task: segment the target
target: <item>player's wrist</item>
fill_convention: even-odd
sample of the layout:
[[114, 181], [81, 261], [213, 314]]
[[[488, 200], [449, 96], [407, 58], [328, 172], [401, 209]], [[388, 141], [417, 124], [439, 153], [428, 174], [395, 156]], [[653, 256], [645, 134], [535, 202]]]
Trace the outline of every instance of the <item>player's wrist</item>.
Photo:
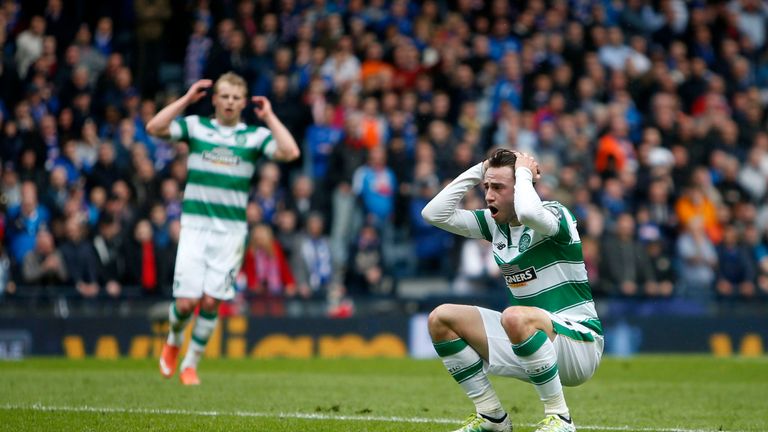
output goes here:
[[515, 170], [515, 174], [518, 179], [522, 177], [525, 178], [532, 180], [533, 176], [531, 168], [526, 166], [518, 166]]

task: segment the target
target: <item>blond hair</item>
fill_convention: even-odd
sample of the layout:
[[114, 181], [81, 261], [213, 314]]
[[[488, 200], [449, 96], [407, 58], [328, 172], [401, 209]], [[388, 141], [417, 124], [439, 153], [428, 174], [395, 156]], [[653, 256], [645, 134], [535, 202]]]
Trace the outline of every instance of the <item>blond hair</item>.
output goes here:
[[248, 92], [248, 88], [247, 83], [245, 79], [239, 75], [235, 73], [230, 71], [225, 73], [218, 78], [215, 83], [213, 89], [214, 93], [217, 93], [221, 82], [225, 82], [233, 86], [238, 87], [242, 87], [244, 90], [244, 96], [247, 96]]

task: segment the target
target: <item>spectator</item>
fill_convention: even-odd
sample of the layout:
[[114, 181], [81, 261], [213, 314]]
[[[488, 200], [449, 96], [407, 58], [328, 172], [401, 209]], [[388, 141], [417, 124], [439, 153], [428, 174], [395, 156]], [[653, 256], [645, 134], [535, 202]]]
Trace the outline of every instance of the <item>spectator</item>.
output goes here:
[[341, 145], [337, 145], [332, 151], [328, 168], [327, 187], [334, 192], [331, 199], [332, 217], [331, 236], [333, 247], [334, 261], [338, 263], [347, 262], [347, 247], [353, 238], [356, 225], [356, 199], [352, 188], [353, 178], [358, 167], [364, 163], [366, 154], [356, 135], [356, 116], [350, 116], [345, 120], [344, 139]]
[[[40, 230], [37, 235], [35, 248], [29, 252], [24, 258], [22, 269], [22, 281], [27, 284], [47, 287], [51, 289], [59, 289], [63, 287], [68, 278], [67, 270], [61, 253], [56, 249], [54, 239], [51, 233], [45, 230]], [[49, 290], [48, 294], [54, 293]]]
[[226, 45], [222, 47], [223, 49], [218, 51], [212, 55], [210, 60], [207, 64], [205, 75], [216, 77], [221, 75], [229, 71], [235, 72], [239, 75], [246, 77], [248, 68], [246, 53], [245, 36], [243, 32], [239, 30], [233, 30], [229, 36]]
[[38, 194], [36, 186], [31, 182], [24, 182], [21, 186], [21, 200], [19, 205], [9, 208], [6, 217], [6, 234], [9, 247], [9, 253], [13, 263], [17, 265], [23, 262], [24, 256], [35, 247], [37, 233], [48, 225], [50, 221], [49, 210], [38, 202]]
[[[98, 274], [98, 261], [91, 244], [87, 240], [83, 222], [76, 217], [69, 217], [65, 223], [65, 240], [60, 247], [60, 251], [63, 258], [68, 276], [68, 283], [74, 285], [77, 291], [83, 298], [92, 299], [99, 295]], [[112, 296], [119, 293], [110, 292], [109, 295]]]
[[64, 169], [66, 174], [66, 183], [69, 185], [73, 185], [79, 181], [81, 177], [82, 163], [77, 156], [77, 151], [76, 142], [73, 140], [68, 140], [62, 143], [60, 155], [53, 161], [52, 171], [53, 169], [54, 171], [60, 167]]
[[[749, 195], [750, 199], [754, 202], [760, 202], [766, 195], [766, 191], [768, 188], [768, 153], [766, 153], [766, 148], [762, 148], [755, 146], [750, 151], [745, 164], [738, 175], [738, 181], [741, 186]], [[768, 136], [764, 132], [760, 139], [768, 141]]]
[[245, 279], [245, 287], [249, 300], [251, 313], [257, 315], [264, 315], [268, 313], [274, 316], [281, 316], [285, 313], [283, 300], [285, 296], [290, 297], [296, 295], [296, 284], [288, 262], [285, 257], [279, 242], [274, 238], [273, 231], [268, 225], [260, 224], [252, 228], [249, 242], [240, 272]]
[[646, 240], [645, 249], [653, 269], [655, 282], [646, 286], [646, 296], [668, 298], [674, 294], [677, 277], [674, 264], [670, 256], [670, 252], [665, 246], [661, 237], [653, 237]]
[[[19, 159], [18, 172], [18, 181], [23, 182], [28, 181], [34, 183], [38, 191], [44, 190], [44, 188], [47, 183], [47, 176], [45, 171], [42, 166], [38, 163], [37, 156], [34, 150], [28, 147], [21, 152]], [[8, 202], [13, 202], [12, 198], [7, 198]]]
[[693, 185], [689, 185], [683, 189], [682, 194], [675, 204], [675, 210], [677, 218], [680, 223], [684, 227], [694, 219], [700, 219], [699, 222], [709, 238], [714, 244], [718, 244], [722, 239], [722, 227], [717, 216], [717, 210], [714, 203], [705, 195], [701, 186]]
[[107, 195], [105, 189], [101, 187], [95, 187], [90, 190], [87, 202], [85, 205], [87, 213], [88, 223], [89, 227], [95, 227], [100, 217], [104, 212], [107, 199]]
[[145, 219], [141, 219], [135, 226], [131, 239], [127, 241], [125, 254], [126, 268], [132, 270], [126, 272], [125, 285], [133, 285], [141, 288], [141, 293], [146, 296], [159, 295], [160, 276], [159, 267], [160, 260], [159, 251], [153, 240], [152, 228], [150, 222]]
[[353, 54], [352, 47], [352, 40], [346, 36], [339, 40], [333, 53], [326, 61], [320, 69], [320, 73], [333, 89], [340, 91], [348, 89], [359, 89], [360, 83], [360, 60]]
[[123, 178], [122, 171], [115, 163], [115, 151], [112, 143], [106, 142], [102, 142], [99, 146], [97, 160], [88, 177], [88, 186], [91, 188], [96, 186], [100, 186], [107, 190], [111, 190], [114, 183], [119, 179]]
[[718, 263], [715, 247], [706, 232], [703, 219], [699, 217], [695, 217], [687, 221], [683, 233], [678, 237], [676, 254], [680, 262], [680, 277], [679, 281], [681, 296], [701, 302], [708, 302], [712, 298], [715, 279], [715, 269]]
[[97, 279], [100, 286], [104, 287], [105, 291], [112, 297], [119, 297], [122, 291], [121, 281], [126, 273], [135, 270], [127, 267], [125, 261], [122, 236], [120, 222], [110, 214], [106, 214], [98, 220], [96, 236], [93, 239], [93, 247], [98, 264], [97, 269]]
[[209, 53], [213, 43], [208, 35], [208, 24], [204, 21], [200, 20], [196, 20], [193, 25], [193, 29], [187, 46], [184, 65], [185, 67], [184, 85], [188, 87], [198, 80], [203, 78], [203, 72], [206, 68], [208, 60]]
[[321, 211], [320, 197], [314, 191], [314, 182], [307, 176], [298, 176], [293, 182], [291, 193], [286, 198], [287, 202], [285, 206], [288, 210], [292, 211], [298, 218], [297, 223], [301, 226], [305, 225], [306, 220], [311, 213]]
[[397, 180], [394, 173], [387, 166], [387, 155], [383, 147], [375, 147], [368, 152], [368, 163], [358, 168], [355, 172], [352, 189], [361, 201], [366, 221], [380, 229], [383, 237], [386, 258], [388, 243], [391, 239], [392, 224], [394, 220], [395, 200], [395, 192], [397, 188]]
[[297, 229], [298, 223], [296, 213], [290, 210], [283, 209], [277, 213], [275, 222], [276, 230], [274, 234], [277, 240], [283, 249], [284, 254], [289, 262], [293, 262], [293, 258], [299, 246], [298, 244], [301, 236]]
[[606, 175], [617, 174], [627, 169], [633, 170], [636, 166], [636, 157], [632, 144], [628, 139], [628, 126], [625, 118], [619, 115], [615, 115], [611, 118], [610, 125], [610, 132], [604, 136], [599, 140], [595, 162], [595, 169], [600, 173]]
[[383, 286], [387, 279], [384, 269], [382, 251], [378, 231], [372, 225], [366, 225], [361, 228], [359, 236], [352, 246], [349, 257], [350, 261], [347, 266], [347, 276], [345, 280], [345, 286], [349, 295], [357, 297], [363, 297], [384, 291], [385, 287]]
[[601, 63], [605, 66], [611, 69], [623, 71], [627, 65], [627, 61], [630, 59], [633, 52], [625, 43], [624, 36], [620, 27], [612, 27], [608, 29], [607, 43], [599, 48], [598, 54]]
[[605, 235], [601, 247], [601, 263], [600, 280], [605, 286], [604, 291], [618, 296], [640, 296], [653, 289], [656, 282], [651, 262], [643, 245], [637, 242], [635, 236], [635, 221], [631, 214], [621, 213], [616, 221], [614, 233]]
[[741, 297], [746, 298], [754, 297], [756, 293], [754, 281], [756, 276], [753, 257], [750, 252], [744, 245], [737, 228], [733, 226], [727, 226], [724, 230], [723, 242], [717, 246], [718, 266], [715, 286], [718, 295], [725, 298]]
[[80, 60], [79, 64], [84, 66], [88, 71], [90, 85], [94, 84], [97, 76], [99, 76], [106, 66], [106, 57], [93, 45], [92, 36], [89, 26], [85, 23], [81, 23], [75, 35], [73, 46], [77, 48], [78, 54]]
[[334, 270], [329, 239], [323, 234], [324, 228], [324, 218], [319, 214], [315, 213], [308, 217], [305, 227], [305, 232], [299, 242], [299, 248], [294, 254], [294, 261], [291, 267], [295, 273], [298, 294], [304, 298], [324, 299], [328, 296], [333, 282]]
[[305, 140], [305, 144], [309, 156], [307, 160], [310, 167], [312, 178], [317, 179], [324, 179], [328, 170], [329, 161], [332, 151], [342, 141], [343, 133], [341, 129], [330, 125], [334, 114], [334, 107], [327, 104], [319, 121], [314, 124], [307, 129]]
[[35, 60], [41, 56], [43, 51], [43, 41], [45, 33], [46, 24], [45, 20], [42, 16], [36, 15], [31, 19], [29, 28], [20, 33], [16, 40], [16, 52], [15, 59], [18, 68], [17, 70], [18, 74], [22, 79], [26, 77], [29, 68]]
[[[61, 85], [61, 90], [59, 96], [61, 104], [66, 107], [73, 107], [75, 103], [75, 98], [80, 94], [93, 92], [93, 88], [90, 83], [91, 79], [89, 69], [85, 66], [74, 64], [72, 66], [72, 70], [67, 74], [69, 79]], [[65, 75], [63, 71], [61, 75]]]
[[97, 22], [93, 37], [94, 42], [94, 46], [102, 55], [106, 57], [110, 56], [115, 48], [113, 30], [113, 23], [111, 18], [107, 17], [100, 17]]
[[57, 166], [51, 171], [47, 189], [43, 200], [44, 205], [57, 217], [63, 214], [65, 205], [69, 197], [69, 188], [67, 182], [68, 181], [66, 168], [62, 166]]
[[[159, 180], [155, 172], [154, 166], [150, 159], [143, 155], [136, 157], [133, 166], [133, 175], [131, 179], [131, 188], [135, 194], [135, 204], [140, 214], [147, 215], [153, 203], [157, 203], [160, 187]], [[143, 149], [143, 146], [137, 145], [133, 149]]]
[[165, 207], [166, 214], [169, 220], [175, 220], [180, 218], [181, 212], [181, 193], [179, 189], [179, 184], [174, 178], [165, 178], [160, 185], [160, 201]]

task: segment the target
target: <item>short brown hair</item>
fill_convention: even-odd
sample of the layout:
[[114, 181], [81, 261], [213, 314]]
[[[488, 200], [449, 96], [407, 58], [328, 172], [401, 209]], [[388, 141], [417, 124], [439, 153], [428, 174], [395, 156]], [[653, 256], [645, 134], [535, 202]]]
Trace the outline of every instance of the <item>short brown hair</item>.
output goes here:
[[248, 87], [247, 83], [245, 79], [239, 75], [235, 73], [230, 71], [223, 74], [217, 79], [214, 85], [213, 90], [217, 94], [220, 83], [225, 82], [237, 87], [238, 86], [243, 88], [247, 98], [248, 92]]
[[490, 167], [497, 168], [501, 167], [508, 166], [514, 170], [517, 157], [515, 152], [507, 149], [500, 148], [494, 151], [488, 159], [488, 166]]

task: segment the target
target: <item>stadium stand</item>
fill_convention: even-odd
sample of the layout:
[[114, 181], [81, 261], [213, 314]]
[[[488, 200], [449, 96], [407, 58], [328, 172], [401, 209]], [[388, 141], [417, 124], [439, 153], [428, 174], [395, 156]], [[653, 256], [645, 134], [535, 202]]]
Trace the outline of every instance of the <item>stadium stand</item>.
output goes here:
[[[348, 0], [131, 1], [124, 2], [4, 0], [0, 12], [0, 308], [53, 308], [60, 315], [73, 306], [118, 312], [170, 298], [187, 148], [148, 136], [144, 126], [160, 107], [182, 94], [192, 82], [232, 70], [248, 79], [250, 93], [268, 95], [275, 111], [302, 144], [302, 161], [283, 167], [264, 162], [253, 184], [247, 220], [280, 249], [279, 279], [257, 268], [261, 246], [251, 245], [250, 260], [236, 283], [240, 294], [228, 313], [323, 314], [332, 306], [355, 304], [373, 311], [413, 307], [413, 300], [433, 303], [417, 290], [422, 277], [433, 295], [490, 297], [502, 287], [488, 246], [446, 234], [422, 222], [419, 210], [441, 186], [498, 146], [535, 153], [543, 169], [538, 194], [575, 209], [594, 295], [631, 306], [648, 299], [691, 314], [713, 306], [766, 303], [768, 286], [768, 4], [759, 0], [630, 0], [622, 3], [596, 0], [464, 1]], [[326, 262], [310, 262], [300, 253], [303, 243], [320, 237], [332, 251]], [[467, 209], [484, 206], [480, 190], [464, 202]], [[205, 116], [209, 103], [189, 109]]]

